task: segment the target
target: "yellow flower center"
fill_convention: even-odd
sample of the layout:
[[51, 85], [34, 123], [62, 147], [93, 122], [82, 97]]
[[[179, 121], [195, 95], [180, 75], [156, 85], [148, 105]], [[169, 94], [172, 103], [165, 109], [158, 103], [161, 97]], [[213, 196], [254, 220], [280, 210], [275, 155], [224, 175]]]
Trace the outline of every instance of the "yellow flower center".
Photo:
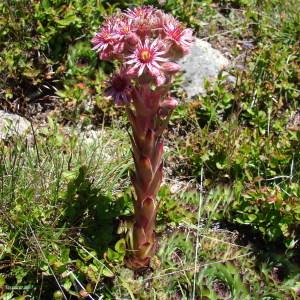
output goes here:
[[111, 35], [110, 33], [107, 33], [103, 34], [103, 39], [106, 41], [110, 41], [112, 36]]
[[142, 52], [141, 50], [140, 56], [140, 60], [145, 63], [145, 62], [149, 62], [151, 60], [151, 56], [152, 56], [150, 51], [148, 50], [143, 50]]
[[130, 27], [128, 26], [124, 26], [123, 28], [123, 32], [127, 33], [130, 32]]

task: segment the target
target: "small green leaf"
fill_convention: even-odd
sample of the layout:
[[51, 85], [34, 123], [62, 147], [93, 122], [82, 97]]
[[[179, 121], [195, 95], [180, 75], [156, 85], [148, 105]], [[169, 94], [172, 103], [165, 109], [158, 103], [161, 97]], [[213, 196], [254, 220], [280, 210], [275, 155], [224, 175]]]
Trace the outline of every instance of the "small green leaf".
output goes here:
[[118, 253], [123, 254], [125, 253], [126, 249], [126, 244], [125, 239], [120, 239], [115, 245], [115, 249]]
[[0, 275], [0, 288], [3, 288], [5, 284], [5, 279], [3, 275]]
[[105, 277], [109, 277], [110, 278], [114, 277], [114, 273], [109, 269], [105, 267], [104, 267], [102, 271], [102, 273]]

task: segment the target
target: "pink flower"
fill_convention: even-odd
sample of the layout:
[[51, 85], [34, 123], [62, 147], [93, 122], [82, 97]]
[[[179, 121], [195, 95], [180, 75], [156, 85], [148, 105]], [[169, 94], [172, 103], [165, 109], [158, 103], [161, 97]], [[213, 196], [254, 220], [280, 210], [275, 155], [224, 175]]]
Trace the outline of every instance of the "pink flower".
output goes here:
[[134, 46], [138, 43], [139, 39], [135, 32], [135, 28], [133, 25], [133, 20], [127, 18], [123, 17], [117, 24], [115, 29], [115, 33], [117, 37], [118, 42], [116, 44], [114, 48], [114, 51], [118, 54], [128, 54], [128, 52], [133, 49], [131, 48]]
[[161, 11], [157, 11], [155, 15], [158, 16], [158, 17], [160, 21], [160, 26], [163, 30], [165, 25], [172, 25], [174, 27], [178, 26], [180, 23], [174, 16], [169, 14], [165, 14], [165, 13]]
[[144, 40], [145, 37], [149, 37], [153, 36], [153, 30], [157, 29], [159, 23], [159, 19], [157, 15], [159, 11], [159, 10], [155, 9], [151, 6], [147, 6], [143, 7], [138, 7], [133, 9], [129, 9], [124, 13], [126, 17], [133, 21], [133, 26], [137, 34]]
[[119, 106], [121, 106], [130, 103], [131, 99], [131, 95], [132, 89], [131, 85], [130, 80], [126, 74], [125, 75], [124, 69], [120, 69], [122, 70], [117, 74], [114, 74], [111, 78], [107, 83], [108, 86], [105, 91], [105, 95], [108, 96], [112, 97], [115, 104]]
[[127, 18], [123, 18], [117, 25], [116, 32], [121, 38], [134, 31], [133, 24], [132, 20]]
[[159, 86], [165, 82], [165, 77], [163, 73], [163, 69], [161, 65], [162, 63], [168, 60], [162, 56], [167, 52], [163, 48], [162, 44], [160, 43], [158, 39], [155, 40], [151, 43], [147, 38], [144, 43], [144, 44], [140, 41], [138, 44], [136, 49], [133, 54], [128, 56], [127, 59], [130, 59], [125, 63], [130, 65], [133, 64], [133, 66], [128, 70], [128, 74], [140, 76], [145, 73], [150, 75], [150, 76], [155, 78]]
[[116, 25], [116, 24], [120, 22], [120, 21], [123, 17], [123, 15], [121, 14], [114, 14], [116, 15], [112, 15], [108, 17], [103, 21], [102, 26], [103, 27], [108, 27], [112, 26], [112, 27]]
[[93, 46], [94, 44], [93, 50], [97, 50], [95, 51], [98, 52], [105, 50], [108, 47], [114, 44], [116, 40], [116, 37], [112, 26], [107, 26], [109, 27], [105, 27], [100, 31], [102, 32], [97, 33], [93, 39], [92, 40]]
[[114, 29], [112, 25], [108, 25], [110, 26], [103, 27], [103, 29], [98, 33], [95, 36], [92, 40], [93, 46], [94, 44], [93, 50], [96, 50], [96, 52], [100, 52], [100, 58], [103, 59], [108, 59], [112, 57], [113, 51], [114, 46], [118, 40], [118, 38], [114, 31]]
[[133, 19], [140, 18], [148, 18], [152, 15], [155, 10], [152, 6], [145, 6], [141, 7], [136, 7], [132, 9], [127, 9], [124, 14], [128, 17]]
[[191, 29], [184, 29], [177, 21], [175, 22], [171, 22], [167, 24], [164, 25], [164, 32], [166, 36], [166, 39], [174, 43], [171, 47], [177, 46], [177, 50], [182, 51], [183, 55], [189, 53], [191, 47], [194, 41], [193, 34], [192, 36], [193, 33]]

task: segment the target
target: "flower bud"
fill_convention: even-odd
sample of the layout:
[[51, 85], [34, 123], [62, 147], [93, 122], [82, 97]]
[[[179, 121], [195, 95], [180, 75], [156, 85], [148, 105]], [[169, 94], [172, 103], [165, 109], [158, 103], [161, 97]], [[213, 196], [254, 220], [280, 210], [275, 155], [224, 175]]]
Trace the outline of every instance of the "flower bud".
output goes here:
[[174, 98], [170, 97], [164, 100], [163, 101], [160, 105], [161, 108], [166, 109], [172, 110], [176, 108], [178, 104], [178, 101]]
[[172, 62], [165, 62], [167, 63], [163, 63], [162, 66], [164, 70], [165, 71], [169, 73], [172, 73], [173, 74], [179, 71], [181, 67], [176, 63]]
[[178, 105], [178, 101], [176, 99], [169, 97], [161, 102], [159, 111], [159, 115], [163, 118], [167, 117], [169, 115], [170, 111], [174, 110], [177, 106]]
[[137, 36], [138, 35], [132, 32], [131, 32], [127, 34], [125, 39], [127, 43], [131, 46], [135, 46], [139, 41], [139, 37]]

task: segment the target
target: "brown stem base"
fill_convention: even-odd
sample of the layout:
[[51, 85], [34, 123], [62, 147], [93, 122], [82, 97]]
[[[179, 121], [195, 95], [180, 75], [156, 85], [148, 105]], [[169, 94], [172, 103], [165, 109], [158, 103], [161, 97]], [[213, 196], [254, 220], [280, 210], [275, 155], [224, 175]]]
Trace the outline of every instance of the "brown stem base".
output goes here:
[[146, 258], [143, 260], [141, 260], [135, 257], [129, 257], [127, 258], [125, 263], [127, 267], [135, 271], [141, 271], [148, 268], [150, 263], [150, 258]]
[[151, 258], [155, 253], [157, 248], [157, 244], [153, 230], [150, 231], [148, 230], [145, 235], [145, 228], [135, 224], [133, 227], [132, 237], [133, 239], [132, 248], [126, 260], [126, 266], [134, 270], [140, 270], [149, 267], [150, 262]]

